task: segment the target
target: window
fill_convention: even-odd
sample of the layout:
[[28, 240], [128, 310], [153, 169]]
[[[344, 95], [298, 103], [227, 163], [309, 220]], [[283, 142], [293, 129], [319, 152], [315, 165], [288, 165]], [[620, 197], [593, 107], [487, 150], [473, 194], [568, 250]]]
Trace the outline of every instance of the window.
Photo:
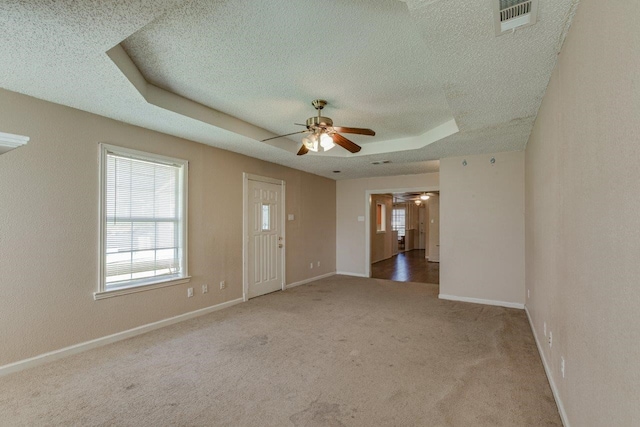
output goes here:
[[392, 211], [392, 230], [397, 231], [398, 233], [398, 237], [405, 236], [405, 208], [394, 208]]
[[386, 207], [383, 203], [377, 202], [376, 207], [376, 221], [377, 231], [378, 233], [382, 233], [386, 231]]
[[100, 293], [129, 290], [136, 288], [182, 283], [187, 277], [186, 230], [187, 161], [180, 160], [102, 144], [101, 156], [101, 280]]
[[270, 221], [270, 205], [268, 204], [263, 204], [262, 207], [262, 231], [269, 231], [271, 230]]

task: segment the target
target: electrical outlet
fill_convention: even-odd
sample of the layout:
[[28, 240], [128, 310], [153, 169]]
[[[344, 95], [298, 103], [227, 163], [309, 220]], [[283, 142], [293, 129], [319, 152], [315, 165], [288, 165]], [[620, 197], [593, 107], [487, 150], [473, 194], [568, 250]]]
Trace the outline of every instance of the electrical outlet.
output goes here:
[[310, 265], [310, 269], [313, 269], [313, 262], [311, 262]]
[[317, 261], [317, 267], [320, 267], [320, 261]]
[[565, 378], [565, 361], [564, 357], [561, 357], [561, 373], [563, 378]]
[[220, 290], [226, 289], [226, 284], [224, 280], [220, 282]]
[[189, 297], [193, 297], [194, 293], [193, 292], [193, 288], [191, 287], [187, 289], [187, 296]]
[[202, 287], [202, 292], [203, 294], [208, 292], [208, 286], [207, 284], [203, 284]]
[[552, 333], [553, 332], [549, 331], [549, 335], [548, 340], [549, 346], [552, 347]]

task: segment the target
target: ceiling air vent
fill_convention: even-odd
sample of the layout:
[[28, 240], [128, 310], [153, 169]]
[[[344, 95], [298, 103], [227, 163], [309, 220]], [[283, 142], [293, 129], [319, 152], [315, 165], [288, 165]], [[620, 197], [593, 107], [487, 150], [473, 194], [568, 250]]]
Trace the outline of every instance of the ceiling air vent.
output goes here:
[[538, 0], [493, 0], [494, 6], [494, 12], [496, 31], [496, 35], [500, 35], [511, 31], [515, 31], [515, 29], [535, 24], [537, 15]]

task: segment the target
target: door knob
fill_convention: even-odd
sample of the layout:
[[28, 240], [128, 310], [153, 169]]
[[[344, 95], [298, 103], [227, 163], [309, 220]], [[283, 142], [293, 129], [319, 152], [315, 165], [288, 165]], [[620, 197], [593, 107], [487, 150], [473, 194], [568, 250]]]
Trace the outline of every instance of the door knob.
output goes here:
[[280, 243], [278, 246], [280, 248], [284, 247], [282, 246], [284, 245]]

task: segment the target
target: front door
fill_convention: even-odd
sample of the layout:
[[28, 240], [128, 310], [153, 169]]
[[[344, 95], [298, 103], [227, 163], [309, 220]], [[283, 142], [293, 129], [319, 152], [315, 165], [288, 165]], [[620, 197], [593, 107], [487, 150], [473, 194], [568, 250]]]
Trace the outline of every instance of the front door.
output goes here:
[[282, 289], [283, 285], [282, 258], [283, 254], [282, 221], [282, 185], [248, 179], [248, 186], [248, 254], [248, 297], [252, 298]]

